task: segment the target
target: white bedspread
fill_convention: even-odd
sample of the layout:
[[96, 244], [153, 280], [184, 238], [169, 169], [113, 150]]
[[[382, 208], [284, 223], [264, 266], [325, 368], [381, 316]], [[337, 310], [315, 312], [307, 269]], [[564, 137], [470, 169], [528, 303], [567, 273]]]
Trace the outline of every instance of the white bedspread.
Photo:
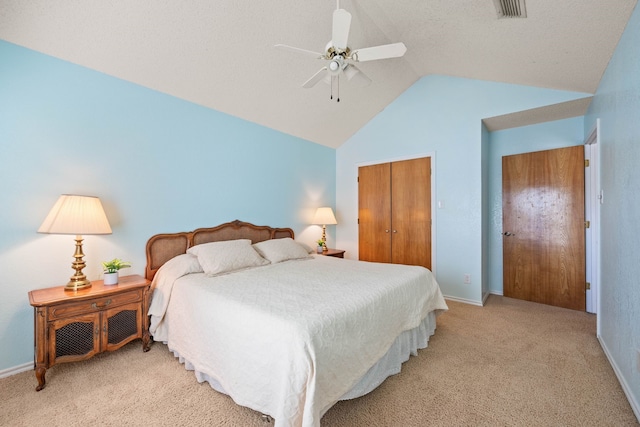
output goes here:
[[210, 278], [201, 273], [186, 274], [194, 268], [181, 262], [167, 263], [156, 276], [156, 287], [150, 309], [153, 339], [167, 343], [168, 347], [190, 362], [196, 370], [214, 378], [237, 403], [274, 417], [276, 426], [319, 426], [321, 416], [347, 392], [383, 356], [400, 333], [417, 327], [429, 312], [446, 310], [447, 306], [430, 271], [421, 267], [372, 263], [318, 256], [306, 260], [288, 261]]

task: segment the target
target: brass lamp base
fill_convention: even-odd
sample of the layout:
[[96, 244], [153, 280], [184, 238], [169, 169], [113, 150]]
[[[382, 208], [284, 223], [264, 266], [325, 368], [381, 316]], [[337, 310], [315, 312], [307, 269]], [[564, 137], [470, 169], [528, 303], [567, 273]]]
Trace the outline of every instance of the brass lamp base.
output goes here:
[[73, 276], [71, 280], [65, 285], [65, 291], [75, 291], [80, 289], [87, 288], [92, 286], [91, 282], [85, 278], [84, 280], [73, 280], [74, 278]]
[[322, 244], [323, 250], [322, 248], [323, 252], [329, 251], [326, 245], [326, 225], [323, 224], [322, 229], [322, 236], [323, 246]]
[[76, 249], [74, 255], [75, 260], [72, 264], [72, 269], [76, 270], [75, 271], [75, 275], [71, 276], [70, 280], [65, 287], [65, 291], [74, 291], [85, 288], [91, 287], [91, 283], [86, 277], [81, 270], [86, 266], [86, 264], [83, 259], [84, 255], [82, 248], [82, 242], [83, 240], [81, 235], [77, 235], [75, 240], [76, 242]]

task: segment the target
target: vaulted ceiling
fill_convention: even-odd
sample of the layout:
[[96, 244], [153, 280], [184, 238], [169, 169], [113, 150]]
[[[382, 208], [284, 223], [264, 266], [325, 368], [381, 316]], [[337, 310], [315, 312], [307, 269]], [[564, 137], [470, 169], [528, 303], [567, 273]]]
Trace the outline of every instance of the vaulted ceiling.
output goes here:
[[579, 92], [594, 93], [635, 5], [637, 0], [526, 0], [526, 18], [499, 18], [493, 0], [341, 0], [339, 6], [352, 14], [349, 47], [360, 48], [403, 41], [408, 50], [402, 58], [363, 62], [357, 65], [373, 82], [364, 88], [340, 79], [340, 103], [330, 99], [331, 87], [322, 82], [307, 90], [301, 85], [324, 65], [321, 60], [273, 48], [280, 43], [322, 53], [331, 37], [332, 15], [337, 5], [335, 0], [283, 0], [274, 2], [241, 0], [143, 1], [119, 0], [0, 0], [0, 39], [4, 40], [323, 145], [338, 147], [422, 76], [438, 74]]

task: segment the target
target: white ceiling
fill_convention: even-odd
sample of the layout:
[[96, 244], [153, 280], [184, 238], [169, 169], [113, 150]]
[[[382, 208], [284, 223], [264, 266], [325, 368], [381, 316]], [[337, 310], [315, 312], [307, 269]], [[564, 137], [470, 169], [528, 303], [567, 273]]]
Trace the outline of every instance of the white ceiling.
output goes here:
[[322, 61], [273, 48], [278, 42], [322, 53], [330, 37], [335, 0], [290, 0], [272, 1], [226, 0], [157, 1], [105, 0], [0, 0], [0, 38], [108, 74], [329, 147], [338, 147], [422, 76], [439, 74], [581, 92], [594, 93], [637, 0], [526, 0], [527, 18], [498, 19], [493, 0], [341, 0], [340, 7], [352, 13], [349, 47], [358, 48], [403, 41], [408, 49], [403, 58], [362, 63], [358, 66], [374, 82], [363, 89], [340, 80], [340, 103], [329, 100], [330, 88], [322, 82], [308, 90], [300, 86], [322, 66]]

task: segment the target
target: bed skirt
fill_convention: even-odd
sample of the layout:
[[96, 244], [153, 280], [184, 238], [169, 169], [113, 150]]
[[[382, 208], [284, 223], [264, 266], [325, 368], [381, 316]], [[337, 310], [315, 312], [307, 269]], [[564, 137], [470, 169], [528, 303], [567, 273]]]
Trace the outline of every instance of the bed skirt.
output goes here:
[[[385, 355], [374, 365], [365, 374], [352, 389], [343, 395], [339, 400], [346, 400], [360, 397], [374, 390], [389, 376], [397, 374], [401, 371], [401, 365], [408, 360], [411, 355], [416, 356], [419, 349], [427, 348], [430, 336], [435, 333], [436, 325], [436, 312], [430, 312], [416, 328], [406, 331], [399, 335]], [[192, 363], [170, 348], [173, 353], [185, 367], [188, 370], [194, 371], [196, 377], [199, 382], [208, 382], [213, 389], [224, 394], [228, 394], [216, 379], [195, 369]]]
[[400, 373], [402, 363], [406, 362], [411, 355], [417, 356], [417, 351], [427, 347], [429, 339], [435, 333], [436, 323], [436, 316], [435, 312], [430, 312], [421, 323], [418, 327], [404, 332], [398, 336], [386, 354], [374, 365], [369, 370], [351, 390], [343, 395], [339, 400], [346, 400], [360, 397], [372, 391], [380, 385], [387, 377]]

